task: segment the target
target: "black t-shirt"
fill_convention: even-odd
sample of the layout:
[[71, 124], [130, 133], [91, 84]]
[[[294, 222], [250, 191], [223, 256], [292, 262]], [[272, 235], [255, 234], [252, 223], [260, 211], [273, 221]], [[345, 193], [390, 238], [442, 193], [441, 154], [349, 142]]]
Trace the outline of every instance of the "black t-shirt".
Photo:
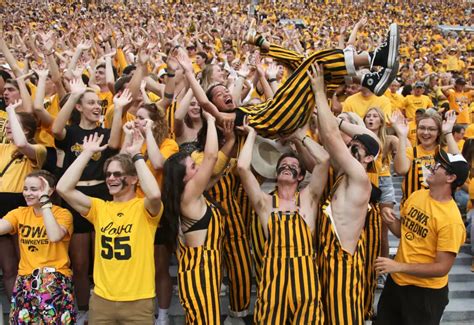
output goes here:
[[[83, 138], [97, 132], [100, 135], [104, 134], [102, 145], [108, 143], [110, 136], [110, 129], [105, 129], [100, 127], [90, 130], [83, 129], [77, 125], [66, 126], [66, 137], [62, 140], [55, 140], [55, 144], [57, 148], [63, 150], [65, 153], [63, 168], [61, 174], [69, 167], [80, 154], [82, 151]], [[118, 153], [118, 150], [106, 148], [104, 151], [96, 153], [89, 161], [82, 174], [80, 179], [81, 181], [94, 180], [104, 180], [105, 176], [103, 172], [103, 167], [106, 160], [110, 157]]]

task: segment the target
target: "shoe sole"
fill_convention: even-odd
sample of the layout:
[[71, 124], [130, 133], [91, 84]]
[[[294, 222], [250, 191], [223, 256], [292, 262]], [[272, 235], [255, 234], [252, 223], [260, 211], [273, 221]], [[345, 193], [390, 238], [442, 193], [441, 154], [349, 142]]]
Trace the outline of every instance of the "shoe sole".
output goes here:
[[399, 67], [399, 62], [398, 58], [396, 59], [394, 63], [393, 69], [386, 69], [381, 79], [377, 84], [374, 89], [374, 94], [377, 96], [382, 96], [396, 77], [398, 73]]
[[[399, 59], [398, 60], [399, 54], [399, 27], [396, 23], [392, 23], [389, 28], [390, 41], [388, 57], [387, 64], [387, 68], [392, 69], [393, 69], [396, 64], [398, 63]], [[397, 70], [398, 72], [398, 67]]]

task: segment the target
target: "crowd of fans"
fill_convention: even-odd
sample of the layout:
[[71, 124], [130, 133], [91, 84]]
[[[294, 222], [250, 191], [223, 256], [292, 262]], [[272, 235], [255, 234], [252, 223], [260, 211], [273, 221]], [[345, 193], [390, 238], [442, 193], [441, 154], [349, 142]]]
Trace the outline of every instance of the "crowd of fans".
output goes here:
[[[447, 288], [447, 273], [465, 237], [473, 238], [474, 182], [469, 181], [463, 162], [472, 170], [474, 152], [474, 43], [470, 29], [473, 15], [468, 4], [431, 2], [407, 5], [402, 2], [362, 1], [263, 1], [255, 6], [241, 1], [6, 1], [0, 1], [0, 252], [3, 283], [11, 303], [10, 324], [80, 324], [112, 321], [142, 324], [168, 324], [173, 284], [168, 270], [172, 254], [177, 255], [179, 296], [189, 324], [220, 324], [219, 292], [224, 268], [228, 279], [229, 303], [226, 324], [250, 323], [252, 312], [254, 323], [360, 323], [377, 317], [381, 324], [404, 322], [388, 307], [396, 304], [387, 292], [376, 314], [372, 306], [376, 287], [392, 290], [408, 284], [438, 290]], [[271, 176], [256, 173], [258, 166], [251, 166], [253, 148], [260, 145], [257, 135], [284, 144], [286, 152], [272, 165]], [[411, 244], [402, 244], [394, 263], [389, 261], [388, 229], [409, 243], [406, 229], [430, 250], [433, 260], [410, 259]], [[430, 295], [437, 311], [430, 314], [434, 322], [442, 316], [447, 291]], [[392, 175], [403, 176], [400, 219], [397, 215]], [[255, 310], [249, 310], [253, 272], [259, 288]], [[449, 201], [450, 207], [419, 209], [418, 203]], [[276, 190], [265, 194], [259, 187], [268, 177], [276, 181]], [[400, 266], [411, 263], [433, 263], [432, 272]], [[418, 313], [412, 305], [399, 308], [399, 314]], [[443, 219], [443, 228], [431, 228], [434, 217]], [[438, 188], [449, 188], [449, 196], [438, 196]], [[439, 166], [446, 171], [445, 179], [438, 175]], [[350, 209], [342, 213], [341, 199]], [[337, 294], [344, 296], [347, 303], [337, 301]], [[435, 231], [441, 244], [433, 245]], [[305, 169], [313, 174], [304, 182]]]

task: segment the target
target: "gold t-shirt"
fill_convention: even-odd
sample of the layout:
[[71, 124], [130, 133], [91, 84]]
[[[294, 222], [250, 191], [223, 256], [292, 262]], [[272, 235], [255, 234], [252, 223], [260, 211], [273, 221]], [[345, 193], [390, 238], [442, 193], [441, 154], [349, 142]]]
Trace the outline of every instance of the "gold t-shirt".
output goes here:
[[113, 301], [131, 301], [155, 297], [154, 236], [163, 212], [163, 206], [157, 215], [153, 216], [146, 210], [143, 198], [135, 198], [126, 202], [105, 201], [97, 198], [91, 198], [91, 207], [88, 214], [84, 217], [94, 225], [95, 231], [95, 249], [94, 270], [95, 294], [105, 299]]
[[[411, 264], [426, 263], [434, 263], [437, 252], [451, 252], [457, 254], [461, 246], [465, 242], [466, 231], [460, 214], [456, 204], [453, 199], [447, 202], [440, 202], [433, 199], [430, 195], [429, 189], [423, 189], [413, 193], [407, 200], [401, 212], [401, 231], [400, 244], [394, 261]], [[427, 288], [439, 289], [447, 285], [448, 281], [448, 275], [440, 277], [424, 278], [402, 273], [394, 273], [390, 275], [396, 283], [401, 286], [412, 285]]]
[[71, 276], [70, 262], [68, 252], [70, 239], [73, 233], [73, 219], [71, 213], [66, 209], [53, 205], [52, 212], [58, 224], [68, 231], [61, 241], [54, 243], [49, 241], [47, 235], [43, 217], [40, 215], [36, 215], [32, 207], [20, 207], [11, 211], [4, 217], [13, 227], [11, 234], [18, 234], [18, 238], [20, 251], [20, 258], [18, 274], [23, 275], [31, 274], [34, 269], [40, 267], [53, 267], [59, 272], [67, 276]]

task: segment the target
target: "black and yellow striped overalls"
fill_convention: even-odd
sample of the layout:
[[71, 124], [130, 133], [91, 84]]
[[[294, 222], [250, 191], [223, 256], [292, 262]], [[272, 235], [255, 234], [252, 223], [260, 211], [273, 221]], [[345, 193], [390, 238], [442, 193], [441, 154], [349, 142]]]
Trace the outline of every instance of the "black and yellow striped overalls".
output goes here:
[[258, 295], [254, 312], [254, 324], [324, 324], [321, 302], [318, 277], [315, 260], [315, 253], [311, 231], [302, 217], [299, 213], [299, 193], [296, 193], [297, 211], [278, 211], [278, 195], [276, 191], [273, 195], [273, 209], [268, 220], [268, 236], [265, 247], [263, 272], [261, 281], [258, 288]]
[[377, 203], [370, 203], [367, 213], [364, 231], [366, 238], [366, 242], [365, 249], [366, 253], [365, 266], [365, 273], [366, 283], [364, 287], [364, 301], [365, 305], [364, 312], [364, 316], [366, 320], [371, 320], [374, 315], [373, 305], [374, 303], [374, 297], [377, 284], [377, 276], [374, 265], [376, 259], [381, 253], [381, 243], [382, 219], [379, 208]]
[[230, 309], [237, 314], [241, 311], [245, 311], [249, 308], [251, 295], [251, 259], [250, 248], [243, 219], [238, 202], [236, 198], [236, 192], [240, 184], [240, 180], [235, 170], [235, 159], [232, 159], [223, 173], [219, 180], [207, 193], [218, 202], [227, 213], [223, 218], [224, 226], [223, 257], [226, 268], [229, 281], [230, 300]]
[[311, 82], [307, 73], [312, 63], [316, 62], [322, 66], [324, 70], [324, 77], [329, 91], [344, 83], [344, 78], [347, 74], [343, 51], [338, 49], [318, 51], [314, 52], [306, 59], [301, 55], [293, 51], [288, 50], [275, 45], [271, 45], [269, 51], [262, 53], [276, 59], [294, 70], [292, 74], [279, 88], [272, 99], [258, 105], [247, 107], [238, 107], [237, 114], [236, 124], [241, 125], [245, 115], [248, 116], [249, 125], [255, 129], [259, 135], [269, 138], [280, 136], [288, 136], [308, 122], [315, 106], [315, 99], [311, 86]]
[[415, 146], [413, 149], [413, 156], [414, 158], [411, 163], [410, 168], [408, 172], [405, 176], [402, 185], [402, 195], [401, 206], [409, 196], [414, 192], [418, 190], [423, 188], [427, 188], [427, 185], [424, 181], [423, 168], [434, 163], [434, 150], [433, 155], [427, 156], [418, 157], [417, 153], [419, 146]]
[[331, 190], [328, 198], [317, 221], [316, 231], [318, 247], [317, 248], [317, 263], [319, 275], [323, 309], [325, 320], [327, 324], [364, 324], [364, 316], [365, 256], [365, 234], [362, 230], [357, 246], [353, 255], [347, 252], [343, 249], [337, 236], [329, 214], [329, 206], [333, 195], [343, 179], [344, 175], [340, 175], [337, 179]]
[[178, 254], [179, 258], [178, 271], [178, 282], [180, 302], [185, 311], [186, 316], [186, 324], [207, 324], [212, 325], [217, 324], [221, 324], [219, 295], [221, 283], [221, 253], [222, 241], [224, 233], [223, 224], [219, 210], [207, 201], [208, 209], [212, 209], [212, 216], [207, 231], [206, 239], [203, 245], [198, 247], [188, 247], [179, 238], [178, 245]]

